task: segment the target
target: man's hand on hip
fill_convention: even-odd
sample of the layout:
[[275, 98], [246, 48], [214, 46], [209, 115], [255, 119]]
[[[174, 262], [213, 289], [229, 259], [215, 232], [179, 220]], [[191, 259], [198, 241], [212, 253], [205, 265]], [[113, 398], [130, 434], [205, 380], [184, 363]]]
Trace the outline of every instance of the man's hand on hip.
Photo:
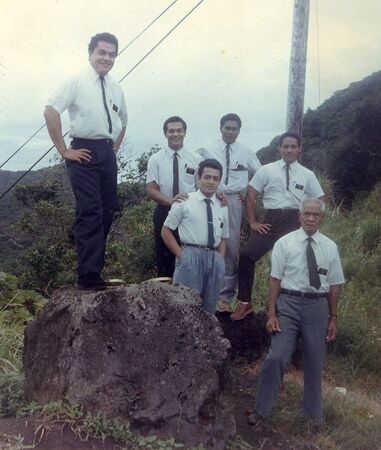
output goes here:
[[81, 163], [84, 162], [89, 162], [91, 159], [91, 150], [82, 148], [80, 149], [73, 150], [70, 146], [62, 155], [65, 160], [73, 161]]
[[271, 227], [271, 224], [256, 222], [251, 222], [250, 225], [251, 230], [258, 232], [260, 234], [266, 234], [270, 231]]

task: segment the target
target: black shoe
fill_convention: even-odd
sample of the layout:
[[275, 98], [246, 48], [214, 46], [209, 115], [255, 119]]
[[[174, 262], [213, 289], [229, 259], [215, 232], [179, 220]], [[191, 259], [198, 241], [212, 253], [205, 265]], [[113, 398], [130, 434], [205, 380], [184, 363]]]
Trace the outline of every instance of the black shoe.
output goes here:
[[264, 422], [264, 418], [254, 411], [254, 412], [249, 415], [247, 421], [249, 425], [254, 426], [258, 425]]
[[77, 284], [79, 288], [87, 290], [102, 290], [106, 288], [107, 286], [106, 282], [104, 281], [100, 275], [94, 272], [89, 272], [79, 276]]

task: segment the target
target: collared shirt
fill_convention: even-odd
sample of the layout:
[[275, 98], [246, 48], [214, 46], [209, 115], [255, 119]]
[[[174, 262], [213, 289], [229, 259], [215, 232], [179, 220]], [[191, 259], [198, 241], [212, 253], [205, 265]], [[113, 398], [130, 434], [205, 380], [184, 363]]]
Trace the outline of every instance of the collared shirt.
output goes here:
[[307, 241], [308, 236], [302, 228], [290, 233], [289, 233], [278, 240], [275, 244], [272, 253], [271, 259], [272, 265], [271, 272], [271, 276], [277, 279], [281, 280], [281, 288], [306, 292], [328, 292], [331, 285], [339, 285], [345, 282], [340, 258], [337, 246], [333, 241], [318, 231], [312, 236], [313, 240], [311, 244], [316, 258], [321, 283], [321, 287], [317, 291], [314, 287], [310, 286], [306, 255]]
[[300, 164], [296, 161], [290, 164], [290, 176], [289, 191], [286, 190], [286, 163], [282, 158], [281, 160], [262, 166], [254, 176], [249, 185], [253, 187], [258, 192], [263, 194], [263, 204], [265, 209], [276, 209], [285, 208], [298, 209], [300, 202], [309, 197], [314, 197], [318, 198], [325, 195], [314, 173]]
[[261, 167], [261, 165], [254, 151], [248, 148], [239, 142], [236, 141], [230, 145], [230, 159], [228, 183], [227, 185], [225, 184], [226, 176], [226, 146], [229, 145], [220, 138], [216, 143], [208, 145], [204, 148], [200, 148], [197, 152], [201, 155], [203, 159], [213, 158], [220, 162], [223, 168], [223, 172], [219, 190], [226, 193], [237, 193], [246, 189], [248, 185], [250, 177]]
[[[146, 179], [146, 183], [152, 182], [156, 182], [160, 188], [160, 192], [169, 197], [173, 197], [173, 160], [175, 151], [166, 146], [150, 157], [148, 162]], [[197, 173], [199, 164], [201, 161], [201, 157], [197, 154], [189, 151], [184, 147], [177, 151], [178, 157], [179, 179], [179, 193], [187, 193], [195, 191], [197, 188]]]
[[[173, 230], [178, 229], [180, 239], [182, 243], [201, 245], [208, 245], [207, 206], [204, 200], [206, 198], [199, 189], [196, 192], [190, 193], [188, 199], [180, 203], [173, 203], [164, 225]], [[222, 207], [220, 202], [214, 195], [211, 199], [211, 206], [213, 217], [214, 241], [217, 248], [222, 238], [229, 238], [228, 215], [227, 207]]]
[[112, 133], [109, 133], [109, 128], [107, 114], [104, 105], [102, 94], [101, 80], [98, 73], [91, 66], [78, 75], [71, 77], [58, 88], [46, 104], [52, 107], [58, 112], [62, 114], [67, 108], [70, 120], [70, 136], [73, 137], [91, 139], [111, 139], [115, 141], [121, 132], [122, 127], [126, 127], [127, 123], [127, 112], [124, 95], [120, 85], [107, 74], [104, 78], [105, 82], [105, 92], [107, 104], [112, 123]]

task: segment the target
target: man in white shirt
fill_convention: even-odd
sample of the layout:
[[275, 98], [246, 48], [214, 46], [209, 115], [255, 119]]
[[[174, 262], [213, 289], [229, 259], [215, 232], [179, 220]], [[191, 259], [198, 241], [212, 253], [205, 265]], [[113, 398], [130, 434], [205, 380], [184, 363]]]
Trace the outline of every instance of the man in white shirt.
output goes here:
[[[186, 122], [181, 118], [177, 116], [169, 117], [164, 123], [163, 128], [164, 135], [167, 139], [167, 146], [162, 149], [150, 157], [148, 162], [146, 180], [147, 196], [157, 203], [153, 216], [157, 274], [158, 277], [172, 277], [175, 267], [175, 258], [171, 251], [166, 246], [161, 237], [161, 230], [172, 204], [176, 200], [186, 199], [188, 193], [196, 191], [196, 181], [198, 165], [201, 160], [200, 156], [195, 153], [191, 152], [184, 147], [184, 140], [187, 128]], [[177, 232], [175, 234], [178, 240]]]
[[270, 350], [263, 365], [256, 396], [255, 411], [249, 416], [248, 421], [251, 425], [255, 425], [270, 416], [280, 390], [284, 373], [300, 336], [303, 347], [304, 373], [304, 395], [303, 408], [306, 416], [317, 428], [323, 424], [322, 392], [321, 381], [326, 349], [326, 343], [335, 340], [337, 332], [337, 308], [340, 286], [345, 282], [337, 246], [334, 242], [319, 232], [325, 210], [325, 203], [318, 199], [308, 198], [302, 201], [299, 216], [302, 227], [282, 237], [275, 243], [271, 260], [272, 264], [269, 289], [268, 318], [266, 326], [268, 332], [272, 334]]
[[[252, 291], [254, 279], [255, 265], [260, 258], [273, 248], [274, 243], [282, 236], [297, 229], [300, 224], [298, 216], [298, 210], [301, 201], [308, 197], [315, 197], [320, 198], [324, 197], [324, 193], [314, 173], [298, 163], [297, 159], [301, 152], [301, 141], [299, 136], [292, 132], [286, 132], [280, 138], [279, 151], [282, 158], [275, 162], [262, 166], [256, 173], [249, 184], [246, 199], [246, 207], [248, 219], [251, 230], [251, 235], [240, 252], [239, 257], [238, 282], [238, 296], [239, 302], [235, 311], [231, 316], [231, 320], [240, 320], [253, 311], [251, 300]], [[258, 221], [255, 214], [255, 202], [261, 195], [265, 212], [264, 224]]]
[[230, 305], [236, 292], [237, 284], [238, 260], [241, 228], [243, 216], [243, 205], [248, 184], [251, 177], [261, 166], [255, 152], [237, 141], [241, 128], [241, 118], [236, 114], [230, 113], [223, 116], [220, 121], [220, 126], [221, 138], [216, 142], [198, 150], [203, 159], [210, 158], [214, 158], [219, 161], [223, 168], [223, 176], [218, 190], [226, 195], [229, 215], [229, 237], [227, 244], [225, 263], [226, 267], [224, 287], [222, 291], [219, 306], [220, 310], [231, 310]]
[[[51, 139], [59, 152], [65, 160], [76, 203], [76, 214], [74, 233], [78, 264], [78, 285], [85, 289], [103, 289], [107, 285], [100, 275], [104, 266], [105, 245], [112, 222], [114, 213], [118, 206], [117, 191], [117, 174], [116, 153], [120, 146], [125, 133], [127, 122], [127, 111], [123, 92], [119, 84], [108, 75], [114, 64], [118, 49], [118, 42], [115, 36], [108, 33], [101, 33], [92, 37], [88, 48], [90, 65], [86, 71], [67, 80], [53, 95], [48, 101], [44, 114]], [[67, 109], [69, 113], [71, 144], [67, 147], [62, 134], [61, 114]]]
[[[229, 235], [227, 206], [223, 207], [215, 194], [221, 179], [222, 167], [219, 162], [214, 159], [208, 159], [201, 162], [198, 169], [198, 178], [199, 190], [190, 193], [185, 201], [173, 204], [162, 229], [162, 238], [169, 249], [176, 257], [176, 266], [173, 278], [173, 284], [182, 284], [198, 291], [201, 297], [203, 309], [214, 315], [220, 291], [223, 284], [225, 268], [224, 258], [226, 246], [226, 241]], [[173, 231], [178, 228], [181, 245], [177, 241]]]

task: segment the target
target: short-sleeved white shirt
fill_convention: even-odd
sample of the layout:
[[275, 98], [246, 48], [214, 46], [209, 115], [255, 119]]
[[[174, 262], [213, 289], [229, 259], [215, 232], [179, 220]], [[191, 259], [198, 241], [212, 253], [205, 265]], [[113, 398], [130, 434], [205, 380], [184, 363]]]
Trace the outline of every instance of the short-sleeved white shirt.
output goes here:
[[115, 141], [121, 132], [122, 127], [126, 127], [127, 123], [127, 110], [124, 95], [120, 85], [107, 74], [104, 78], [105, 82], [105, 92], [107, 104], [112, 123], [112, 133], [109, 133], [109, 128], [107, 114], [104, 105], [102, 94], [101, 80], [98, 73], [90, 66], [84, 71], [77, 75], [70, 78], [60, 86], [48, 100], [47, 105], [52, 107], [58, 112], [62, 114], [67, 108], [70, 120], [70, 137], [93, 139], [111, 139]]
[[345, 282], [340, 258], [337, 246], [333, 241], [318, 231], [312, 236], [313, 240], [311, 244], [315, 255], [318, 267], [321, 285], [318, 291], [314, 287], [310, 286], [306, 255], [307, 241], [308, 236], [302, 228], [301, 228], [280, 238], [275, 244], [272, 252], [271, 261], [272, 265], [271, 270], [271, 276], [277, 279], [281, 280], [281, 288], [305, 292], [328, 292], [331, 285], [339, 285]]
[[227, 144], [221, 138], [216, 142], [205, 146], [197, 151], [204, 159], [213, 158], [220, 162], [223, 168], [223, 172], [219, 190], [226, 193], [237, 193], [246, 189], [248, 185], [250, 176], [260, 169], [261, 164], [254, 151], [236, 141], [230, 145], [230, 159], [228, 185], [225, 184], [226, 176], [226, 148]]
[[[175, 151], [166, 146], [166, 147], [160, 150], [149, 158], [147, 169], [146, 183], [156, 182], [164, 195], [171, 197], [173, 196], [173, 160]], [[179, 179], [179, 192], [187, 193], [194, 192], [197, 188], [197, 172], [201, 158], [198, 154], [189, 151], [184, 147], [177, 151], [178, 157]]]
[[255, 174], [249, 184], [258, 192], [263, 194], [263, 204], [265, 209], [279, 209], [283, 208], [298, 209], [301, 202], [308, 197], [321, 198], [324, 193], [314, 173], [300, 164], [296, 161], [290, 164], [290, 175], [289, 192], [286, 188], [286, 162], [282, 159], [262, 166]]
[[[199, 189], [195, 192], [190, 193], [188, 199], [180, 203], [173, 203], [166, 219], [164, 225], [173, 230], [178, 229], [180, 239], [182, 243], [200, 245], [208, 245], [208, 239], [207, 206], [204, 200], [206, 198]], [[228, 214], [227, 207], [222, 207], [220, 201], [213, 195], [211, 205], [213, 219], [214, 239], [216, 248], [220, 244], [221, 240], [229, 237]]]

